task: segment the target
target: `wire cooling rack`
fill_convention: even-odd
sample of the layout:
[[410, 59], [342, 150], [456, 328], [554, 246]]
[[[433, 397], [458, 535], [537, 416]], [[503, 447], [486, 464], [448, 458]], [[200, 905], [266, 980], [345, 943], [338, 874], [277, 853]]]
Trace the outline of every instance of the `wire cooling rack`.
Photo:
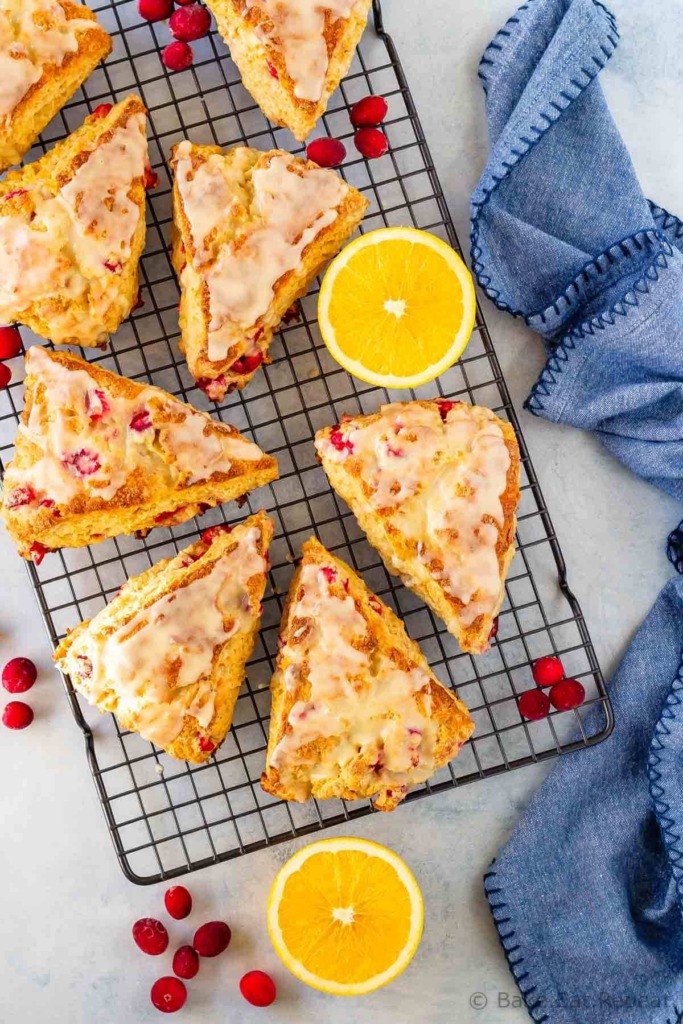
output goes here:
[[[196, 43], [193, 69], [168, 75], [159, 55], [169, 39], [167, 25], [141, 23], [135, 0], [121, 0], [93, 7], [114, 40], [113, 53], [49, 127], [28, 159], [34, 159], [77, 126], [96, 105], [137, 91], [149, 109], [150, 158], [161, 180], [148, 202], [148, 242], [141, 264], [143, 307], [121, 326], [107, 352], [85, 351], [84, 356], [133, 379], [152, 382], [237, 426], [279, 460], [281, 479], [251, 495], [247, 507], [228, 506], [202, 517], [201, 528], [223, 519], [234, 521], [263, 506], [276, 521], [269, 595], [265, 598], [262, 628], [226, 743], [206, 765], [193, 767], [167, 757], [137, 735], [122, 731], [113, 717], [95, 712], [65, 683], [74, 716], [83, 733], [87, 755], [119, 861], [127, 877], [138, 884], [155, 882], [368, 814], [371, 802], [311, 801], [304, 805], [283, 803], [261, 791], [270, 704], [268, 684], [273, 669], [282, 604], [302, 542], [314, 532], [332, 550], [360, 571], [369, 586], [400, 614], [440, 680], [457, 688], [477, 723], [474, 737], [453, 763], [410, 794], [405, 803], [595, 743], [610, 733], [612, 718], [601, 675], [579, 605], [567, 585], [565, 565], [481, 312], [466, 355], [437, 382], [419, 389], [414, 397], [457, 396], [489, 407], [516, 426], [522, 453], [522, 486], [517, 553], [508, 578], [498, 637], [487, 654], [474, 658], [465, 654], [423, 604], [387, 573], [345, 505], [334, 495], [315, 459], [312, 437], [317, 428], [338, 421], [342, 413], [369, 413], [388, 400], [408, 397], [367, 387], [336, 366], [322, 346], [315, 318], [317, 287], [301, 302], [302, 320], [285, 327], [270, 349], [273, 362], [217, 409], [193, 383], [178, 349], [177, 283], [169, 259], [171, 185], [166, 163], [171, 146], [187, 136], [195, 142], [303, 150], [287, 131], [270, 126], [245, 90], [224, 44], [215, 33]], [[341, 172], [371, 200], [362, 231], [386, 225], [412, 225], [429, 231], [460, 248], [394, 45], [384, 29], [379, 0], [374, 0], [374, 24], [369, 24], [348, 76], [333, 97], [317, 131], [345, 139], [350, 154]], [[101, 609], [125, 580], [195, 539], [199, 526], [195, 521], [173, 529], [154, 529], [144, 541], [125, 536], [87, 548], [54, 553], [29, 571], [52, 643]], [[581, 709], [529, 724], [520, 719], [515, 696], [531, 685], [530, 661], [548, 653], [561, 654], [567, 673], [582, 679], [589, 699]], [[370, 91], [389, 100], [388, 155], [369, 163], [354, 154], [347, 108]], [[12, 363], [14, 382], [0, 394], [0, 454], [9, 461], [22, 399], [22, 359]], [[24, 330], [25, 345], [36, 340]]]

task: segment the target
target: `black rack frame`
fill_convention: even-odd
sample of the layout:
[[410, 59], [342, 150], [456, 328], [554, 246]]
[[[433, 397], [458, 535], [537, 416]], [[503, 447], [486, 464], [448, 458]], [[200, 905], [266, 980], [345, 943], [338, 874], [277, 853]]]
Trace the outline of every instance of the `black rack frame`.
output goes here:
[[[232, 505], [174, 529], [154, 529], [145, 540], [122, 537], [85, 549], [63, 550], [28, 568], [52, 645], [81, 620], [92, 616], [128, 577], [185, 546], [210, 523], [237, 519], [262, 506], [276, 519], [276, 534], [271, 551], [271, 590], [265, 602], [262, 630], [227, 740], [205, 766], [176, 763], [138, 736], [121, 730], [113, 716], [94, 713], [65, 680], [67, 696], [85, 742], [87, 755], [120, 865], [130, 881], [146, 885], [372, 813], [371, 802], [311, 801], [306, 805], [288, 804], [266, 795], [258, 786], [266, 745], [271, 674], [283, 599], [300, 545], [314, 530], [325, 544], [361, 572], [369, 586], [397, 610], [444, 683], [456, 686], [472, 713], [478, 728], [456, 761], [407, 796], [405, 803], [600, 742], [611, 732], [614, 720], [580, 605], [568, 585], [565, 563], [480, 309], [470, 347], [451, 370], [411, 395], [460, 397], [489, 406], [515, 426], [522, 454], [522, 485], [517, 554], [509, 575], [497, 639], [488, 653], [477, 658], [461, 653], [441, 623], [384, 568], [346, 507], [333, 493], [314, 459], [312, 437], [318, 426], [337, 421], [342, 413], [370, 412], [384, 401], [407, 396], [365, 386], [333, 363], [321, 342], [315, 319], [316, 286], [301, 304], [301, 322], [284, 327], [271, 349], [272, 360], [245, 389], [215, 407], [196, 387], [177, 348], [177, 284], [169, 260], [170, 188], [166, 159], [170, 146], [187, 135], [196, 142], [303, 150], [286, 130], [270, 126], [244, 89], [224, 45], [215, 32], [195, 45], [195, 66], [173, 75], [161, 64], [160, 53], [170, 38], [165, 22], [150, 26], [139, 19], [135, 0], [92, 4], [114, 41], [114, 52], [52, 123], [27, 159], [36, 159], [100, 103], [138, 91], [149, 109], [150, 156], [161, 182], [148, 201], [148, 243], [141, 262], [142, 306], [117, 332], [108, 351], [85, 350], [83, 356], [130, 377], [154, 383], [238, 426], [280, 460], [281, 479], [253, 495], [243, 511]], [[380, 0], [373, 0], [374, 28], [369, 24], [348, 76], [334, 95], [317, 131], [343, 138], [350, 153], [341, 171], [372, 203], [361, 230], [405, 223], [434, 233], [461, 250], [394, 43], [384, 28]], [[581, 708], [534, 724], [520, 719], [516, 696], [531, 684], [530, 662], [547, 652], [561, 654], [567, 672], [582, 679], [589, 697]], [[368, 91], [385, 95], [391, 105], [385, 129], [391, 145], [387, 156], [372, 163], [354, 155], [348, 107]], [[7, 463], [21, 409], [23, 361], [13, 360], [14, 382], [0, 396], [0, 452]], [[35, 340], [23, 330], [26, 345]]]

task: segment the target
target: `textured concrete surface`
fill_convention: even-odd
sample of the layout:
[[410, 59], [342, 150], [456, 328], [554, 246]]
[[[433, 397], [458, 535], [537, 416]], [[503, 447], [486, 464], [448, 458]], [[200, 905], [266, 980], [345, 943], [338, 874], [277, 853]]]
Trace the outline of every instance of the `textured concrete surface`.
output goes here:
[[[147, 1000], [151, 981], [171, 967], [138, 955], [129, 936], [134, 919], [161, 912], [163, 888], [141, 889], [126, 883], [115, 861], [77, 731], [49, 659], [48, 646], [23, 567], [4, 537], [0, 537], [3, 584], [0, 618], [0, 663], [19, 653], [36, 658], [43, 672], [31, 698], [38, 716], [30, 734], [0, 734], [0, 869], [4, 887], [0, 923], [0, 1020], [44, 1024], [130, 1024], [159, 1019]], [[363, 821], [352, 831], [389, 845], [407, 858], [423, 887], [427, 912], [425, 937], [412, 966], [395, 984], [362, 1001], [336, 1001], [305, 989], [285, 975], [270, 948], [264, 925], [265, 897], [277, 867], [295, 849], [293, 844], [198, 873], [189, 880], [198, 908], [191, 921], [224, 916], [234, 929], [234, 943], [228, 956], [203, 966], [181, 1019], [186, 1022], [247, 1024], [258, 1019], [285, 1024], [334, 1024], [351, 1021], [367, 1024], [520, 1024], [528, 1019], [502, 957], [482, 893], [481, 875], [543, 777], [541, 770], [522, 770], [509, 777], [422, 802], [397, 814]], [[680, 517], [679, 507], [623, 472], [587, 437], [522, 415], [523, 428], [568, 562], [571, 582], [581, 601], [604, 669], [610, 670], [670, 572], [662, 551], [665, 535]], [[486, 152], [482, 97], [475, 73], [479, 55], [493, 33], [516, 6], [515, 0], [430, 0], [422, 5], [385, 0], [386, 20], [399, 48], [458, 229], [466, 236], [468, 196], [483, 166]], [[681, 106], [683, 30], [682, 0], [612, 0], [624, 39], [602, 80], [648, 194], [672, 210], [683, 211], [683, 110]], [[543, 360], [539, 340], [486, 304], [487, 318], [518, 409]], [[253, 1011], [236, 993], [237, 979], [251, 966], [273, 971], [282, 995], [271, 1011]], [[179, 924], [172, 939], [182, 941], [192, 932]]]

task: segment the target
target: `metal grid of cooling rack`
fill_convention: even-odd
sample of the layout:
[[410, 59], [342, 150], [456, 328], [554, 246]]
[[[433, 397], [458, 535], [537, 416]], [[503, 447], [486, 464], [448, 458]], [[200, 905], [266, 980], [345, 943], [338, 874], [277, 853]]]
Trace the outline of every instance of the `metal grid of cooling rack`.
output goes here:
[[[102, 102], [138, 92], [149, 109], [150, 157], [161, 181], [148, 203], [148, 242], [141, 264], [143, 306], [118, 330], [107, 353], [84, 351], [83, 356], [134, 379], [152, 382], [234, 424], [279, 459], [281, 479], [249, 497], [248, 507], [228, 506], [202, 517], [201, 528], [224, 519], [232, 522], [263, 506], [275, 519], [270, 590], [264, 604], [262, 628], [226, 743], [206, 765], [199, 767], [173, 761], [137, 735], [122, 731], [112, 716], [96, 713], [66, 683], [73, 714], [84, 735], [87, 755], [119, 861], [129, 880], [149, 884], [370, 813], [370, 801], [288, 804], [266, 795], [260, 787], [268, 729], [269, 693], [282, 603], [301, 544], [312, 533], [361, 572], [368, 585], [399, 613], [443, 683], [456, 687], [477, 722], [474, 737], [452, 764], [409, 795], [407, 801], [476, 781], [598, 741], [610, 733], [612, 718], [601, 675], [580, 609], [567, 585], [564, 562], [481, 313], [465, 356], [437, 382], [419, 389], [414, 397], [460, 397], [490, 407], [516, 426], [522, 451], [522, 485], [517, 554], [509, 575], [497, 639], [488, 653], [475, 659], [463, 653], [427, 608], [386, 571], [347, 508], [334, 496], [314, 458], [313, 433], [344, 414], [368, 413], [387, 400], [407, 397], [367, 387], [337, 367], [322, 346], [315, 318], [317, 286], [302, 302], [302, 320], [283, 329], [271, 348], [272, 362], [243, 390], [216, 407], [196, 388], [178, 351], [177, 288], [168, 253], [172, 195], [166, 161], [171, 146], [186, 136], [199, 143], [303, 150], [286, 130], [270, 126], [245, 90], [223, 43], [215, 33], [196, 43], [194, 68], [169, 76], [159, 56], [169, 37], [166, 25], [141, 23], [135, 0], [93, 5], [114, 41], [113, 53], [49, 127], [28, 159], [34, 159], [80, 124], [85, 114]], [[333, 97], [318, 132], [344, 138], [350, 151], [341, 173], [366, 194], [371, 204], [362, 229], [408, 224], [428, 230], [460, 248], [394, 45], [384, 29], [379, 0], [374, 1], [374, 26], [369, 24], [348, 76]], [[195, 539], [199, 526], [193, 522], [171, 530], [155, 528], [144, 541], [125, 536], [88, 548], [54, 553], [29, 571], [53, 645], [78, 622], [95, 614], [128, 578]], [[534, 723], [521, 721], [515, 696], [531, 684], [529, 662], [552, 651], [561, 655], [567, 672], [582, 679], [589, 699], [581, 709]], [[353, 155], [348, 107], [367, 92], [384, 94], [391, 106], [385, 128], [391, 148], [386, 156], [370, 163]], [[14, 383], [0, 395], [0, 454], [8, 462], [22, 400], [22, 360], [13, 361]], [[35, 340], [24, 330], [25, 344]]]

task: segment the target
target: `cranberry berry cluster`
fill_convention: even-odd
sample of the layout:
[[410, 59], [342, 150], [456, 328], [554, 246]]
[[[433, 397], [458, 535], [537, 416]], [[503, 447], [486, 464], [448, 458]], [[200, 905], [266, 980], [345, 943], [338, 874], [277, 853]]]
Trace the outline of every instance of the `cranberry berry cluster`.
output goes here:
[[[535, 661], [532, 666], [532, 672], [536, 687], [521, 694], [518, 700], [519, 711], [523, 718], [532, 721], [540, 720], [548, 716], [552, 704], [557, 711], [570, 711], [580, 706], [584, 702], [586, 695], [584, 686], [576, 679], [566, 677], [561, 659], [556, 656], [546, 656]], [[544, 691], [549, 688], [549, 694]]]
[[[22, 657], [18, 657], [9, 661], [4, 667], [2, 673], [2, 685], [9, 694], [21, 694], [32, 688], [37, 678], [37, 670], [35, 664], [29, 659]], [[2, 714], [2, 722], [8, 728], [14, 730], [20, 730], [28, 727], [33, 721], [34, 713], [31, 707], [23, 701], [17, 700], [11, 700], [5, 707]]]
[[[357, 150], [367, 159], [376, 159], [384, 155], [388, 149], [388, 141], [386, 135], [377, 127], [385, 120], [388, 110], [388, 103], [382, 96], [369, 95], [355, 103], [350, 112], [350, 120], [355, 129], [354, 142]], [[322, 167], [338, 167], [347, 155], [345, 146], [339, 139], [325, 137], [312, 140], [307, 147], [307, 157]]]
[[[231, 930], [224, 921], [208, 921], [195, 931], [192, 943], [179, 946], [174, 953], [172, 963], [173, 974], [161, 977], [151, 986], [150, 999], [155, 1008], [164, 1013], [174, 1013], [183, 1008], [187, 998], [187, 989], [184, 982], [195, 977], [200, 970], [200, 958], [212, 958], [221, 955], [229, 946], [231, 939]], [[169, 934], [164, 924], [155, 918], [144, 918], [135, 922], [132, 931], [134, 941], [141, 951], [152, 956], [162, 955], [169, 946]], [[262, 1007], [271, 1005], [276, 997], [276, 987], [269, 975], [257, 970], [253, 970], [244, 975], [240, 982], [241, 995], [252, 1005]], [[173, 886], [165, 892], [164, 900], [167, 913], [176, 920], [182, 920], [188, 917], [192, 910], [192, 896], [184, 886]]]
[[18, 328], [15, 326], [2, 326], [0, 329], [0, 389], [6, 388], [12, 379], [11, 371], [4, 361], [14, 358], [22, 352], [22, 343]]
[[168, 27], [175, 41], [168, 44], [162, 52], [162, 61], [166, 67], [173, 71], [182, 71], [187, 69], [193, 64], [194, 54], [189, 43], [208, 35], [211, 23], [211, 17], [207, 8], [191, 0], [175, 0], [179, 7], [174, 8], [174, 0], [138, 0], [138, 10], [141, 17], [151, 23], [168, 20]]

